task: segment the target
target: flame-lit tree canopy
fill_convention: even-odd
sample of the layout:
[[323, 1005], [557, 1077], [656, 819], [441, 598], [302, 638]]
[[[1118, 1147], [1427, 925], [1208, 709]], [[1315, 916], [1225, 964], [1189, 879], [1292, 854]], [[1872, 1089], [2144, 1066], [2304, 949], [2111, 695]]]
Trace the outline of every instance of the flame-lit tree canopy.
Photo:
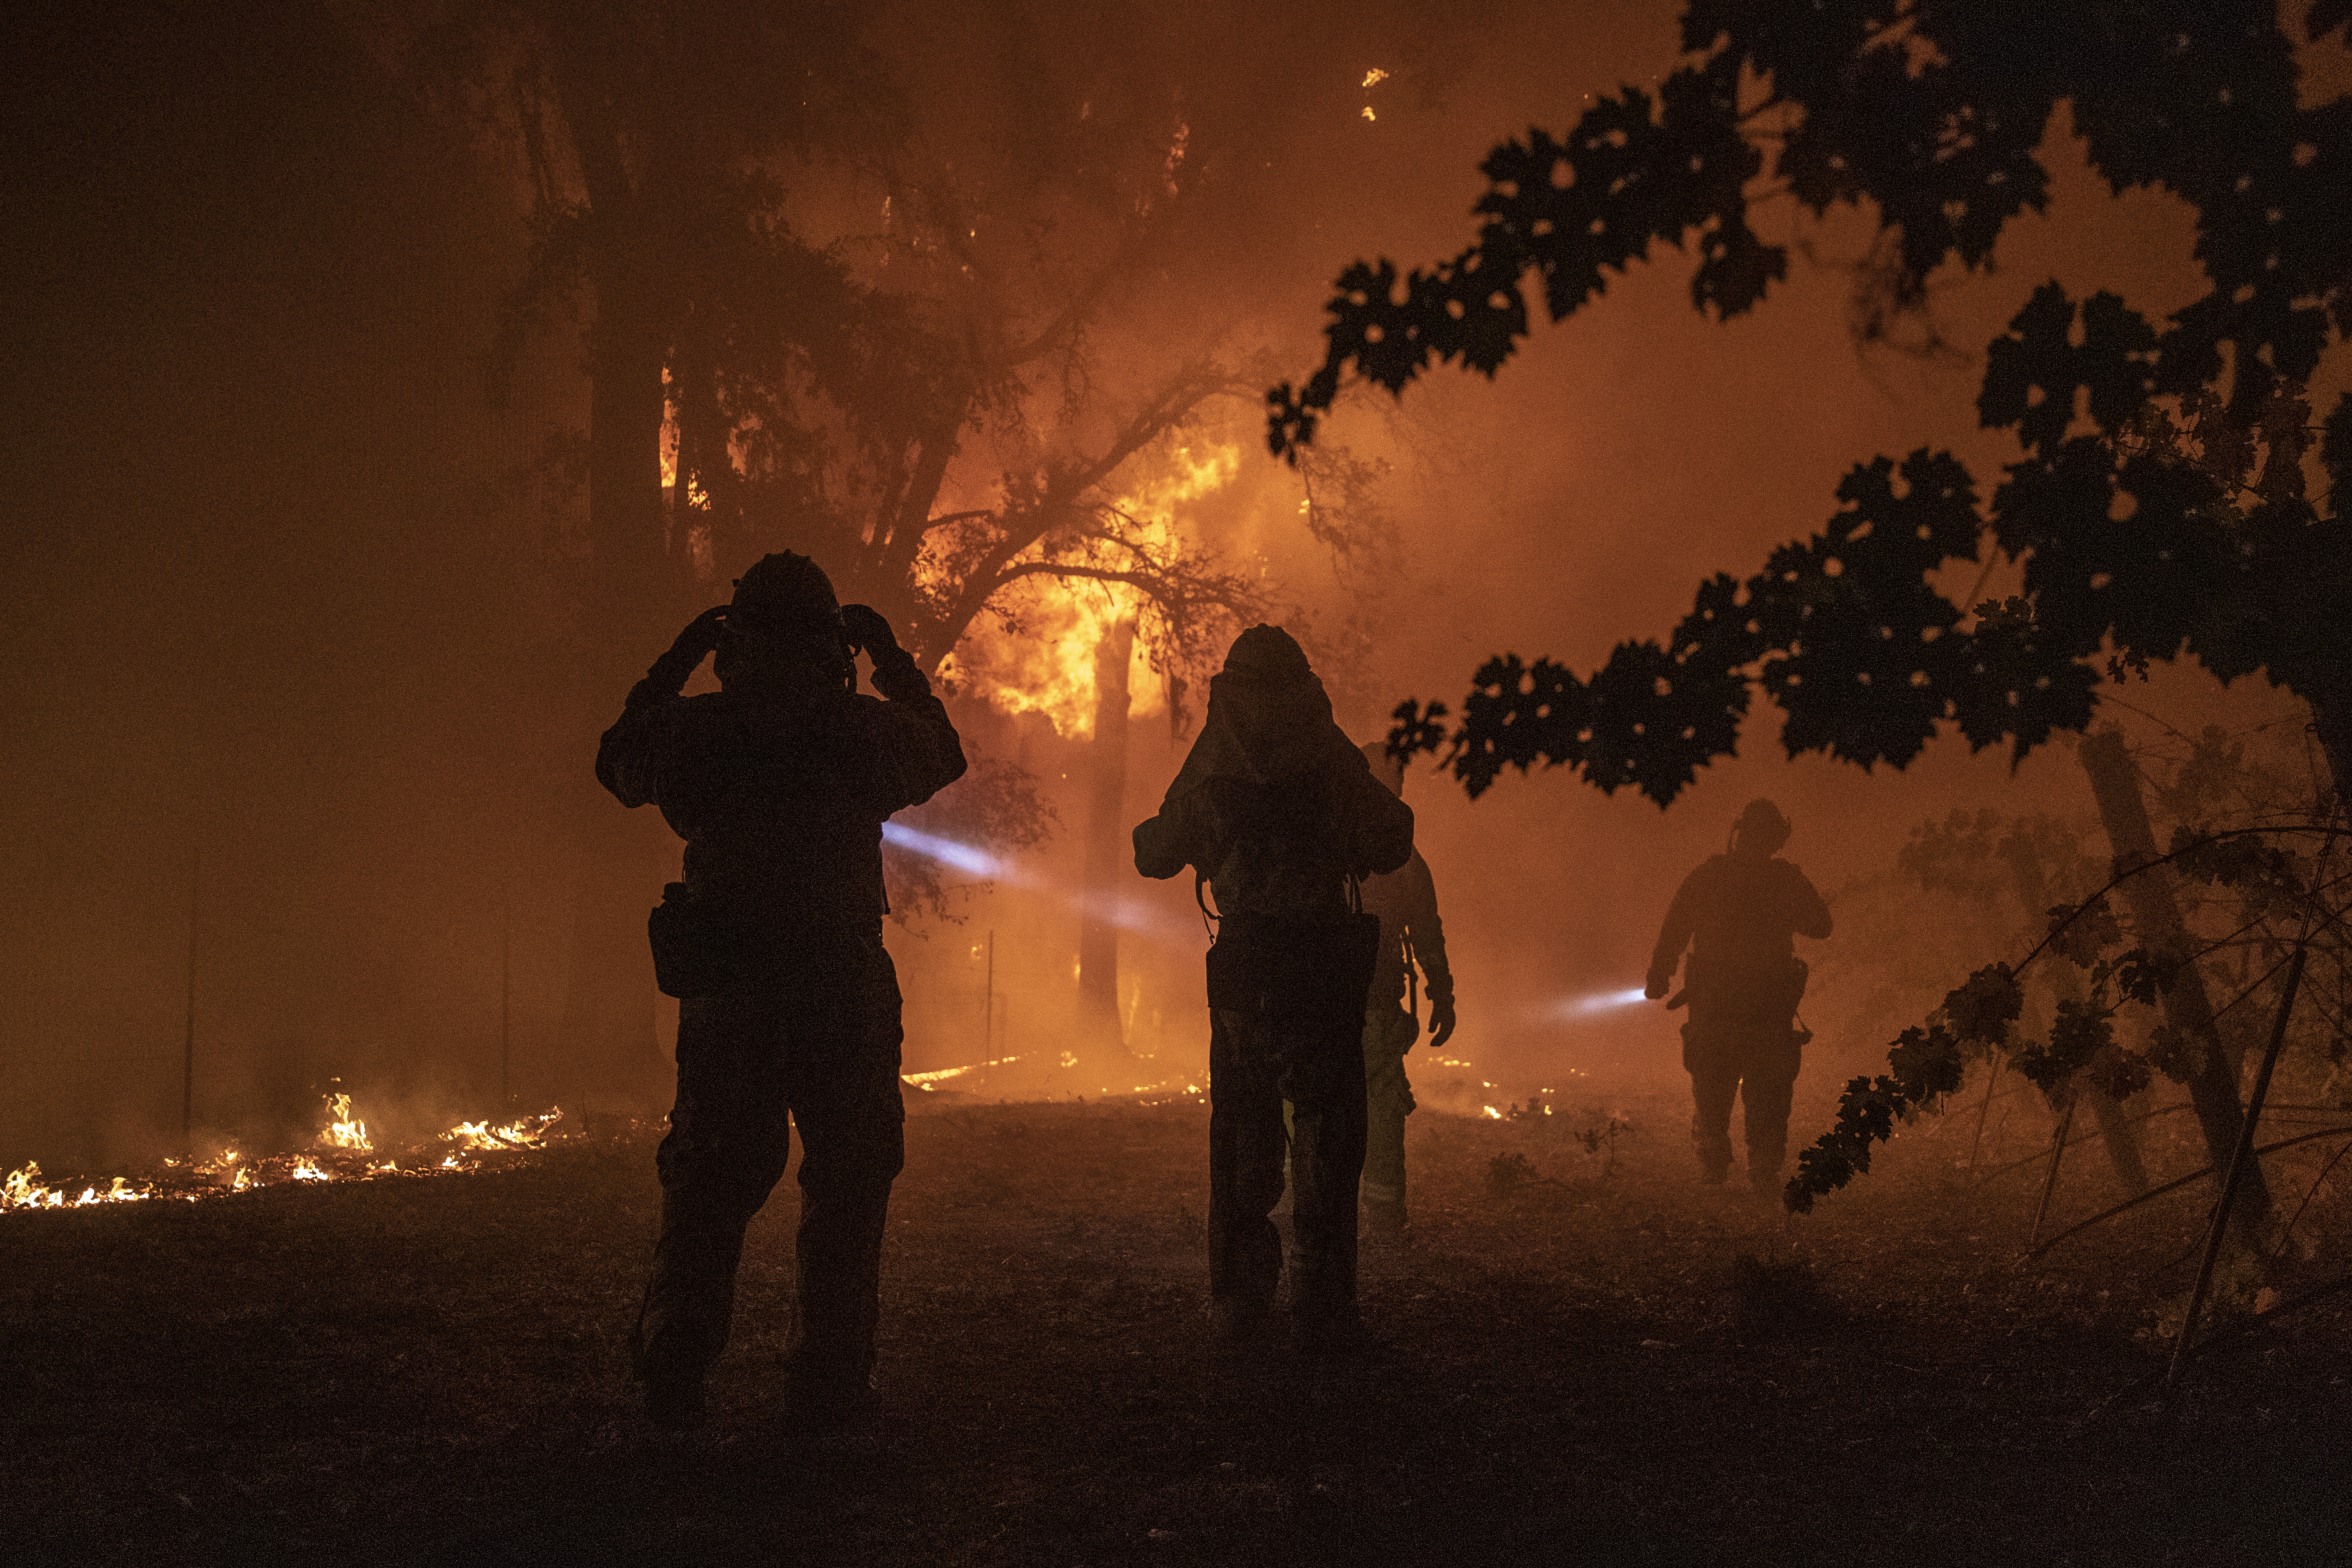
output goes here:
[[[1507, 765], [1571, 765], [1604, 792], [1629, 785], [1665, 805], [1715, 757], [1730, 754], [1757, 684], [1785, 710], [1787, 749], [1904, 767], [1945, 721], [1979, 748], [2008, 739], [2019, 753], [2089, 721], [2104, 647], [2111, 674], [2189, 654], [2224, 680], [2259, 670], [2311, 702], [2339, 784], [2352, 776], [2352, 651], [2342, 607], [2352, 584], [2352, 553], [2334, 499], [2352, 461], [2352, 397], [2327, 417], [2318, 457], [2334, 487], [2308, 496], [2302, 465], [2313, 435], [2301, 387], [2352, 321], [2352, 100], [2299, 107], [2294, 47], [2269, 0], [2173, 0], [2063, 6], [1905, 0], [1696, 0], [1683, 14], [1684, 63], [1652, 94], [1632, 87], [1593, 104], [1564, 140], [1537, 131], [1490, 153], [1478, 240], [1451, 261], [1401, 276], [1391, 262], [1355, 263], [1339, 277], [1325, 363], [1305, 384], [1269, 393], [1271, 448], [1296, 459], [1350, 371], [1396, 395], [1436, 361], [1494, 374], [1526, 333], [1531, 274], [1555, 322], [1585, 306], [1657, 241], [1697, 250], [1693, 304], [1726, 319], [1753, 308], [1786, 272], [1785, 248], [1760, 241], [1747, 221], [1758, 176], [1818, 216], [1835, 205], [1875, 207], [1878, 321], [1918, 306], [1937, 268], [1984, 268], [2008, 220], [2044, 206], [2048, 179], [2035, 151], [2062, 100], [2111, 189], [2159, 186], [2191, 205], [2209, 294], [2157, 325], [2106, 291], [2079, 300], [2047, 284], [1990, 347], [1978, 409], [1986, 427], [2015, 429], [2025, 450], [1984, 505], [1975, 479], [1951, 456], [1925, 449], [1853, 468], [1824, 531], [1776, 551], [1756, 575], [1712, 577], [1666, 642], [1626, 642], [1588, 679], [1549, 660], [1490, 659], [1449, 734], [1443, 704], [1402, 706], [1393, 744], [1438, 751], [1475, 796]], [[2025, 595], [1969, 617], [1930, 585], [1930, 574], [1990, 548], [2024, 564]], [[2343, 0], [2317, 0], [2305, 22], [2315, 40], [2352, 25]]]
[[[821, 5], [774, 12], [690, 0], [512, 0], [476, 6], [380, 0], [350, 7], [378, 50], [474, 148], [513, 173], [531, 216], [529, 265], [505, 298], [493, 386], [541, 344], [579, 339], [588, 386], [586, 428], [559, 431], [538, 469], [562, 500], [582, 721], [604, 707], [682, 619], [728, 594], [728, 580], [764, 551], [799, 549], [824, 563], [844, 601], [877, 606], [926, 668], [1003, 697], [1036, 678], [1092, 690], [1096, 634], [1126, 626], [1174, 696], [1232, 625], [1268, 613], [1266, 584], [1221, 559], [1185, 524], [1186, 476], [1211, 446], [1237, 452], [1271, 364], [1253, 344], [1249, 250], [1233, 238], [1279, 210], [1271, 148], [1297, 132], [1266, 82], [1295, 68], [1295, 29], [1269, 28], [1243, 60], [1201, 11], [1137, 18], [1050, 1], [959, 14]], [[1035, 844], [1053, 815], [1008, 763], [982, 759], [965, 783], [911, 818], [931, 831], [1009, 852]], [[574, 975], [624, 974], [640, 942], [618, 871], [583, 880], [574, 929], [598, 932]], [[894, 907], [940, 909], [942, 872], [917, 856], [891, 855]], [[582, 830], [583, 865], [637, 866], [589, 810]], [[1347, 547], [1348, 506], [1316, 504], [1307, 521], [1337, 551]], [[618, 996], [570, 1008], [583, 1031], [635, 1005]]]
[[[1260, 563], [1228, 564], [1193, 527], [1186, 476], [1245, 445], [1265, 379], [1261, 239], [1293, 227], [1276, 154], [1304, 135], [1293, 89], [1302, 67], [1350, 47], [1308, 17], [1260, 20], [1237, 0], [1132, 16], [1057, 0], [945, 11], [904, 4], [748, 8], [700, 0], [351, 1], [340, 14], [481, 166], [506, 174], [530, 217], [529, 259], [505, 295], [491, 384], [511, 376], [560, 426], [512, 487], [549, 501], [550, 574], [569, 726], [600, 725], [636, 669], [761, 552], [793, 548], [820, 561], [844, 600], [876, 606], [926, 668], [1003, 706], [1045, 706], [1081, 734], [1092, 719], [1097, 647], [1132, 642], [1174, 699], [1231, 626], [1271, 609]], [[562, 1030], [570, 1055], [608, 1063], [657, 1063], [638, 912], [667, 846], [583, 798], [574, 810], [572, 945]], [[1055, 813], [1008, 761], [980, 757], [965, 780], [908, 819], [918, 829], [1007, 855], [1036, 844]], [[942, 910], [949, 875], [918, 854], [885, 855], [895, 911]], [[1307, 519], [1337, 549], [1349, 542], [1345, 484], [1330, 484]]]
[[798, 548], [825, 563], [845, 600], [874, 604], [933, 668], [1010, 586], [1036, 579], [1118, 584], [1139, 605], [1154, 659], [1196, 660], [1204, 631], [1262, 606], [1259, 588], [1134, 504], [1213, 399], [1253, 399], [1266, 369], [1243, 342], [1236, 318], [1186, 304], [1149, 315], [1155, 279], [1200, 274], [1249, 177], [1245, 99], [1204, 81], [1202, 41], [1156, 53], [1134, 49], [1125, 23], [1078, 18], [1050, 50], [1021, 46], [1041, 19], [1005, 12], [987, 72], [883, 58], [876, 16], [821, 7], [762, 21], [735, 7], [637, 0], [470, 8], [409, 29], [411, 72], [491, 129], [527, 172], [535, 208], [531, 267], [509, 299], [502, 359], [539, 329], [585, 314], [594, 408], [575, 471], [585, 473], [604, 628], [614, 599], [656, 600], [670, 618], [764, 549]]

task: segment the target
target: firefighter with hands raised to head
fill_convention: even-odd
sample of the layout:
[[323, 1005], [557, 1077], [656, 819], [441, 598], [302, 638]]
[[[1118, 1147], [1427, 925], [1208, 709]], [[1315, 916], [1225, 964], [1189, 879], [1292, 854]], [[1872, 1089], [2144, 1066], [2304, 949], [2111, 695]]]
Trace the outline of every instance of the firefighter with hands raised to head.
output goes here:
[[1192, 867], [1220, 917], [1207, 973], [1211, 1015], [1210, 1286], [1213, 1325], [1227, 1343], [1250, 1344], [1262, 1333], [1283, 1268], [1279, 1234], [1269, 1216], [1285, 1191], [1285, 1101], [1296, 1108], [1288, 1151], [1294, 1200], [1289, 1306], [1298, 1346], [1309, 1353], [1342, 1352], [1357, 1342], [1358, 1187], [1365, 1162], [1366, 1104], [1361, 1034], [1381, 922], [1360, 910], [1360, 879], [1402, 867], [1412, 852], [1412, 811], [1379, 782], [1333, 719], [1328, 697], [1298, 645], [1285, 630], [1260, 624], [1239, 636], [1212, 684], [1204, 726], [1156, 816], [1133, 829], [1136, 867], [1146, 877], [1167, 879]]
[[[929, 681], [875, 610], [838, 605], [828, 577], [810, 558], [788, 552], [765, 556], [739, 578], [731, 604], [699, 615], [628, 695], [622, 717], [602, 738], [597, 779], [627, 807], [653, 804], [685, 842], [682, 882], [670, 884], [649, 922], [658, 984], [679, 1000], [677, 1100], [656, 1159], [662, 1192], [661, 1232], [631, 1346], [651, 1421], [666, 1428], [690, 1426], [701, 1417], [706, 1374], [726, 1342], [745, 1229], [787, 1169], [792, 1127], [803, 1140], [786, 1404], [796, 1434], [819, 1440], [856, 1430], [870, 1411], [881, 1248], [890, 1188], [903, 1164], [900, 992], [882, 936], [881, 824], [897, 811], [923, 802], [966, 771], [960, 738]], [[720, 691], [686, 699], [681, 690], [706, 654], [714, 656]], [[877, 697], [856, 693], [856, 651], [868, 654]]]
[[1686, 877], [1669, 907], [1651, 961], [1644, 994], [1653, 1000], [1666, 997], [1685, 947], [1692, 949], [1684, 985], [1691, 1017], [1682, 1029], [1685, 1065], [1691, 1077], [1695, 1106], [1693, 1135], [1703, 1180], [1713, 1185], [1726, 1181], [1730, 1163], [1729, 1116], [1735, 1097], [1742, 1101], [1748, 1177], [1759, 1195], [1778, 1191], [1794, 1085], [1808, 1033], [1794, 1023], [1809, 971], [1794, 952], [1792, 937], [1828, 938], [1832, 928], [1830, 910], [1798, 866], [1776, 857], [1792, 828], [1771, 800], [1750, 802], [1735, 825], [1728, 853], [1712, 857]]

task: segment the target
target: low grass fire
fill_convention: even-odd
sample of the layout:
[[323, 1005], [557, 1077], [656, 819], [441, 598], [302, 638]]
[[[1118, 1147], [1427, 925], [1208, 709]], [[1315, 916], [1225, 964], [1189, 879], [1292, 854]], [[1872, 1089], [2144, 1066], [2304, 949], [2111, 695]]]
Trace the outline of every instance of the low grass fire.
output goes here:
[[326, 1125], [316, 1134], [312, 1149], [254, 1155], [227, 1145], [211, 1157], [168, 1158], [154, 1173], [113, 1175], [103, 1184], [49, 1185], [36, 1161], [8, 1173], [0, 1188], [0, 1212], [79, 1207], [163, 1199], [190, 1202], [294, 1184], [340, 1183], [472, 1172], [487, 1168], [486, 1157], [541, 1152], [561, 1136], [554, 1131], [564, 1116], [560, 1107], [494, 1126], [487, 1121], [460, 1121], [428, 1142], [380, 1158], [351, 1095], [338, 1090], [324, 1097]]

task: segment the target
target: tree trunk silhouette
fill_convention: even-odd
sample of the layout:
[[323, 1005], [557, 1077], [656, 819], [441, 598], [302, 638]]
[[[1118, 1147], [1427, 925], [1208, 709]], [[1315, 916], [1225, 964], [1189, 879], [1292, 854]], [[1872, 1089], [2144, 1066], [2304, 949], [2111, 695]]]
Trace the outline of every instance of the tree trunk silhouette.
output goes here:
[[[2095, 1115], [2110, 1163], [2126, 1192], [2134, 1197], [2148, 1192], [2150, 1184], [2133, 1126], [2121, 1103], [2090, 1080], [2087, 1074], [2077, 1074], [2070, 1090], [2076, 1105], [2086, 1105]], [[2007, 857], [2015, 893], [2037, 926], [2057, 901], [2049, 887], [2047, 872], [2030, 840], [2019, 835]], [[2082, 978], [2071, 964], [2049, 965], [2052, 988], [2058, 1002], [2083, 1000]]]
[[1129, 737], [1129, 671], [1136, 629], [1133, 618], [1123, 618], [1110, 627], [1096, 648], [1097, 704], [1091, 751], [1092, 770], [1080, 919], [1077, 1054], [1081, 1068], [1128, 1072], [1134, 1061], [1124, 1037], [1118, 998], [1117, 905], [1121, 889], [1133, 876], [1124, 806]]
[[[2333, 813], [2340, 816], [2345, 810], [2347, 784], [2352, 784], [2352, 700], [2312, 701], [2313, 731], [2329, 767]], [[2336, 683], [2337, 691], [2352, 690], [2352, 679]]]
[[[582, 589], [574, 667], [582, 686], [575, 776], [589, 781], [598, 736], [615, 715], [630, 685], [662, 650], [683, 620], [681, 583], [667, 547], [660, 468], [665, 332], [657, 298], [635, 258], [622, 250], [603, 257], [596, 289], [596, 319], [590, 331], [592, 381], [588, 461], [588, 560]], [[645, 1106], [660, 1100], [667, 1074], [656, 1033], [656, 994], [645, 929], [646, 911], [658, 900], [673, 843], [653, 812], [628, 813], [588, 781], [574, 821], [575, 870], [569, 973], [558, 1037], [563, 1078], [593, 1100]]]
[[[2239, 1058], [2221, 1033], [2200, 968], [2193, 960], [2198, 945], [2180, 913], [2168, 869], [2158, 868], [2130, 878], [2119, 889], [2132, 910], [2137, 939], [2153, 952], [2174, 957], [2180, 966], [2161, 1001], [2167, 1021], [2186, 1038], [2193, 1060], [2186, 1081], [2214, 1171], [2227, 1170], [2239, 1139], [2244, 1113], [2239, 1092]], [[2137, 773], [2118, 731], [2111, 729], [2084, 738], [2077, 752], [2092, 784], [2119, 874], [2158, 859], [2158, 852]], [[2232, 1223], [2249, 1243], [2263, 1234], [2272, 1212], [2272, 1199], [2258, 1166], [2247, 1172]]]

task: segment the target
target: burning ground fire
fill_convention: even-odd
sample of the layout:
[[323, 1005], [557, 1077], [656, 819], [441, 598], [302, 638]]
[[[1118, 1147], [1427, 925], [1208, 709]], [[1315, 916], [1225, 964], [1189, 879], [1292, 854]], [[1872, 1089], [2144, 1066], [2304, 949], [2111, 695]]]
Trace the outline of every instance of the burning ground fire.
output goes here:
[[163, 1173], [150, 1182], [115, 1175], [108, 1185], [85, 1184], [79, 1192], [47, 1184], [36, 1162], [8, 1173], [0, 1189], [0, 1210], [72, 1208], [161, 1199], [192, 1201], [292, 1184], [347, 1182], [473, 1172], [485, 1168], [483, 1156], [544, 1151], [562, 1113], [559, 1108], [496, 1126], [485, 1121], [462, 1122], [439, 1134], [436, 1142], [381, 1159], [348, 1094], [338, 1092], [325, 1096], [327, 1125], [316, 1135], [314, 1150], [256, 1156], [229, 1146], [211, 1159], [165, 1160]]
[[[923, 1072], [902, 1074], [902, 1081], [926, 1093], [933, 1092], [955, 1079], [995, 1067], [1006, 1066], [1023, 1058], [1008, 1055], [990, 1063], [976, 1063]], [[1169, 1103], [1204, 1094], [1203, 1086], [1189, 1079], [1178, 1078], [1153, 1084], [1136, 1085], [1131, 1091], [1135, 1095], [1164, 1094], [1168, 1099], [1139, 1100], [1144, 1105]], [[1076, 1067], [1076, 1059], [1066, 1052], [1059, 1065], [1066, 1069]]]
[[[166, 1159], [163, 1173], [148, 1181], [116, 1175], [103, 1184], [51, 1186], [35, 1162], [9, 1173], [0, 1186], [0, 1213], [166, 1200], [192, 1202], [268, 1187], [470, 1173], [487, 1169], [484, 1157], [541, 1152], [562, 1138], [552, 1131], [564, 1115], [559, 1108], [498, 1125], [485, 1120], [460, 1122], [437, 1135], [436, 1142], [382, 1159], [349, 1094], [338, 1092], [324, 1097], [326, 1125], [317, 1133], [312, 1150], [256, 1156], [229, 1146], [209, 1159]], [[1021, 1058], [1008, 1055], [994, 1061], [904, 1075], [904, 1081], [925, 1093], [992, 1066], [1006, 1066]], [[1137, 1095], [1168, 1090], [1173, 1100], [1202, 1094], [1200, 1084], [1137, 1085]]]

